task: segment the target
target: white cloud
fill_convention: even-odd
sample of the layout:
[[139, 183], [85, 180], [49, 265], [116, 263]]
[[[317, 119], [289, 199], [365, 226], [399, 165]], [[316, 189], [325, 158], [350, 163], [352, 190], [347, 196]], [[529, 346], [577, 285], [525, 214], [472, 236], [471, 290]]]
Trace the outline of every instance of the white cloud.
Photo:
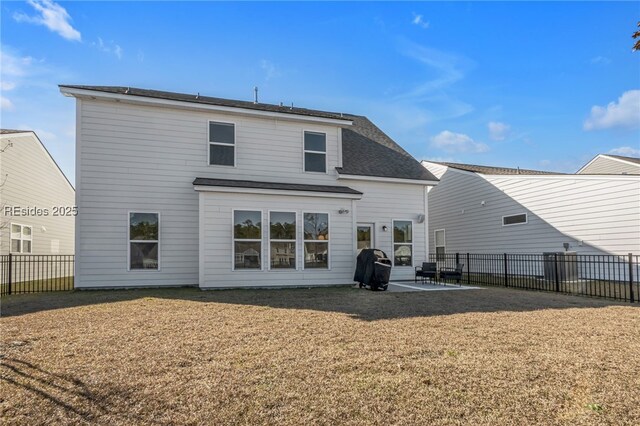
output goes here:
[[592, 107], [590, 116], [584, 123], [584, 129], [588, 131], [602, 129], [618, 127], [628, 128], [632, 128], [640, 126], [640, 90], [630, 90], [623, 93], [619, 98], [617, 102], [611, 102], [605, 107], [596, 105]]
[[17, 85], [13, 82], [7, 81], [2, 80], [4, 81], [0, 81], [0, 90], [4, 91], [8, 91], [13, 90], [16, 86]]
[[611, 59], [607, 57], [599, 56], [595, 56], [597, 57], [592, 58], [591, 61], [592, 64], [607, 65], [611, 63]]
[[431, 146], [449, 153], [468, 152], [477, 153], [489, 151], [489, 147], [483, 143], [474, 141], [472, 138], [464, 134], [451, 132], [451, 131], [446, 130], [431, 138]]
[[100, 50], [100, 51], [111, 54], [115, 55], [119, 59], [121, 59], [123, 51], [121, 47], [117, 44], [112, 41], [107, 43], [105, 43], [101, 37], [98, 37], [98, 41], [91, 44]]
[[430, 24], [430, 22], [429, 21], [425, 21], [423, 15], [419, 14], [413, 13], [414, 19], [413, 17], [412, 24], [419, 26], [424, 29], [425, 29], [429, 28]]
[[611, 154], [624, 156], [635, 157], [640, 157], [640, 149], [624, 146], [625, 147], [620, 147], [612, 149], [607, 153]]
[[260, 63], [260, 67], [265, 73], [265, 80], [268, 81], [274, 78], [280, 77], [282, 75], [281, 71], [277, 68], [275, 64], [270, 61], [263, 59]]
[[39, 25], [43, 25], [53, 32], [68, 40], [77, 41], [81, 41], [81, 33], [70, 24], [71, 18], [65, 8], [50, 0], [28, 0], [28, 3], [40, 14], [35, 16], [30, 16], [21, 12], [13, 14], [13, 18], [18, 22], [25, 22]]
[[3, 84], [15, 84], [6, 81], [6, 77], [20, 77], [27, 74], [27, 70], [35, 60], [31, 57], [27, 56], [22, 57], [14, 55], [6, 51], [8, 50], [3, 45], [0, 49], [0, 61], [2, 65], [1, 70]]
[[0, 96], [0, 110], [6, 111], [10, 111], [14, 109], [14, 106], [12, 102], [7, 98], [3, 96]]
[[509, 133], [510, 129], [510, 126], [504, 123], [500, 122], [492, 122], [494, 121], [488, 123], [489, 134], [490, 138], [497, 141], [501, 141], [505, 139]]

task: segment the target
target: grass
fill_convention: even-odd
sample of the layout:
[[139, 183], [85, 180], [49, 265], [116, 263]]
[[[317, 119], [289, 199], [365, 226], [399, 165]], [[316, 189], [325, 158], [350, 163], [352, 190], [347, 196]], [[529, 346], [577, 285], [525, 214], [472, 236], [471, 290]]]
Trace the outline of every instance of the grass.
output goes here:
[[203, 292], [193, 289], [122, 291], [93, 291], [9, 296], [3, 299], [1, 324], [0, 424], [206, 424], [351, 425], [424, 424], [631, 425], [640, 424], [640, 314], [638, 307], [589, 298], [497, 288], [454, 292], [380, 293], [345, 288], [302, 290], [240, 290]]
[[[11, 290], [12, 294], [32, 293], [46, 291], [59, 291], [72, 290], [74, 287], [74, 276], [69, 276], [67, 277], [60, 277], [36, 280], [24, 281], [12, 283]], [[8, 293], [8, 284], [4, 283], [0, 285], [0, 293], [4, 295]]]

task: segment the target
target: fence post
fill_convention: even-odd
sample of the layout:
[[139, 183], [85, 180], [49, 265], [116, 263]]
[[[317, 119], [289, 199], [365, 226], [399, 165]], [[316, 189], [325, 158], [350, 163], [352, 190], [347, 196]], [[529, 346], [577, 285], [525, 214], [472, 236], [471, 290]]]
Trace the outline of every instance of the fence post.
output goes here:
[[508, 278], [507, 257], [507, 255], [505, 252], [503, 257], [504, 261], [504, 283], [505, 287], [509, 287]]
[[468, 253], [466, 254], [467, 272], [467, 282], [469, 286], [471, 284], [470, 273], [470, 254]]
[[629, 292], [630, 297], [630, 301], [632, 304], [635, 300], [634, 301], [633, 283], [633, 257], [632, 253], [628, 253], [629, 269], [629, 288], [630, 294]]
[[457, 266], [460, 262], [460, 257], [459, 253], [456, 253], [455, 257], [456, 263], [455, 267], [456, 266], [457, 268]]
[[555, 291], [558, 292], [560, 291], [559, 280], [558, 261], [558, 257], [557, 253], [554, 253], [554, 262], [555, 282]]
[[9, 253], [8, 260], [8, 294], [10, 295], [12, 292], [12, 255], [13, 254]]

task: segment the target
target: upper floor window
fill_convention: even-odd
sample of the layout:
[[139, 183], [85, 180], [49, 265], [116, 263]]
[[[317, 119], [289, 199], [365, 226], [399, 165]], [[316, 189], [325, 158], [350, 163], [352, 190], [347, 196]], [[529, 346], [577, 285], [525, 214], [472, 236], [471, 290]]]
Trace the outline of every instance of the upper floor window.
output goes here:
[[235, 166], [235, 125], [231, 123], [224, 123], [209, 121], [209, 164], [212, 165]]
[[324, 133], [305, 131], [304, 134], [304, 172], [317, 172], [326, 173], [326, 134]]
[[133, 212], [129, 214], [129, 270], [159, 270], [159, 213], [149, 213]]
[[10, 247], [10, 253], [32, 253], [32, 227], [30, 226], [15, 224], [11, 224]]

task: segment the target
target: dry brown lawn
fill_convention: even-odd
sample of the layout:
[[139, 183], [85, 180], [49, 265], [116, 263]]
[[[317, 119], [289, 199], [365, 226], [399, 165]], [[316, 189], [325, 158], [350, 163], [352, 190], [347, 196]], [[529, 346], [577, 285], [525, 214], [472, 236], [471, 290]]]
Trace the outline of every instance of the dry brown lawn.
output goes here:
[[386, 425], [484, 425], [608, 425], [640, 425], [640, 311], [638, 306], [617, 304], [600, 300], [496, 288], [453, 292], [382, 293], [336, 287], [332, 289], [199, 292], [194, 289], [84, 292], [13, 296], [3, 299], [1, 320], [0, 424], [102, 424], [106, 425], [169, 424]]

